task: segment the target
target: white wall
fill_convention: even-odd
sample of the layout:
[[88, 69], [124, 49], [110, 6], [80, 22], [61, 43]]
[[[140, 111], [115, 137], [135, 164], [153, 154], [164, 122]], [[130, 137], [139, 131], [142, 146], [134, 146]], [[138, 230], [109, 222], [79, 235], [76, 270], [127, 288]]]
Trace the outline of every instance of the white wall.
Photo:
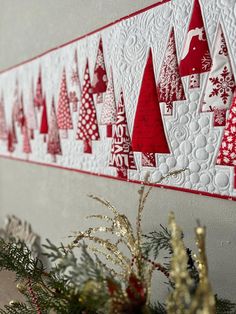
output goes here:
[[[73, 231], [82, 229], [91, 224], [83, 219], [86, 215], [100, 211], [101, 207], [85, 196], [92, 193], [103, 196], [108, 199], [131, 218], [135, 222], [138, 194], [137, 196], [138, 185], [57, 169], [3, 159], [0, 159], [0, 226], [6, 214], [13, 214], [32, 223], [34, 230], [40, 234], [44, 242], [45, 237], [57, 242], [68, 241], [67, 236]], [[6, 68], [95, 29], [144, 7], [157, 2], [152, 0], [48, 0], [0, 0], [0, 69]], [[157, 229], [160, 223], [166, 225], [168, 214], [171, 210], [175, 212], [179, 224], [183, 227], [187, 244], [194, 248], [194, 239], [193, 228], [198, 218], [207, 226], [207, 245], [211, 276], [215, 292], [222, 296], [235, 300], [236, 284], [236, 234], [235, 230], [236, 220], [236, 203], [215, 198], [155, 188], [148, 201], [143, 221], [144, 233]], [[164, 295], [165, 291], [158, 285], [164, 281], [163, 276], [158, 276], [157, 286], [156, 295]]]

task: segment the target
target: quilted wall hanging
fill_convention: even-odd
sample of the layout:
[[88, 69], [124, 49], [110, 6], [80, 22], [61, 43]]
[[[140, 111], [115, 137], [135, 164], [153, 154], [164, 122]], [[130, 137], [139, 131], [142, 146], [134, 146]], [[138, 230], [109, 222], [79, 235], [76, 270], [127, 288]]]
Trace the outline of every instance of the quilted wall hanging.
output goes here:
[[236, 95], [235, 89], [236, 31], [236, 4], [234, 0], [164, 0], [80, 38], [61, 46], [5, 71], [0, 73], [0, 156], [9, 158], [123, 180], [134, 182], [142, 181], [148, 170], [153, 184], [171, 171], [187, 168], [188, 170], [166, 179], [162, 186], [168, 188], [206, 195], [236, 200]]

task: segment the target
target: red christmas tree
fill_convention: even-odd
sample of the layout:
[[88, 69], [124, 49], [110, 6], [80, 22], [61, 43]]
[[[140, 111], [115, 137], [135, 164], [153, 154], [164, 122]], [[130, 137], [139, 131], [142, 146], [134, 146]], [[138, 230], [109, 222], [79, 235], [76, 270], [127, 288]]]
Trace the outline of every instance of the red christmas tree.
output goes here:
[[116, 107], [115, 98], [113, 81], [112, 70], [111, 71], [110, 78], [108, 82], [107, 90], [104, 99], [104, 103], [102, 107], [101, 118], [101, 125], [107, 125], [107, 137], [112, 137], [113, 133], [113, 126], [116, 122]]
[[39, 110], [40, 108], [43, 104], [43, 95], [42, 78], [41, 68], [40, 66], [39, 70], [37, 82], [36, 89], [36, 91], [34, 99], [34, 103], [35, 107], [37, 107]]
[[28, 124], [28, 128], [30, 131], [31, 139], [34, 139], [34, 130], [38, 129], [37, 128], [37, 119], [35, 109], [34, 102], [33, 85], [33, 80], [32, 83], [30, 94], [28, 110], [27, 117]]
[[165, 114], [172, 115], [173, 107], [173, 102], [175, 101], [186, 100], [183, 86], [179, 71], [177, 55], [176, 48], [174, 32], [174, 29], [172, 28], [164, 58], [161, 69], [159, 78], [158, 89], [159, 97], [159, 101], [166, 103], [166, 107]]
[[236, 88], [234, 94], [234, 95], [231, 107], [229, 113], [228, 119], [227, 119], [221, 144], [218, 154], [216, 164], [218, 165], [229, 166], [233, 166], [234, 168], [234, 187], [236, 190]]
[[102, 93], [105, 93], [107, 88], [107, 82], [108, 82], [105, 64], [103, 50], [102, 38], [100, 38], [97, 55], [92, 84], [93, 93], [96, 94], [97, 94], [97, 103], [101, 102], [103, 101], [102, 97]]
[[1, 96], [0, 105], [0, 139], [2, 140], [6, 140], [7, 138], [7, 131], [6, 118], [5, 113], [4, 102], [3, 95]]
[[25, 122], [24, 104], [23, 96], [23, 92], [21, 92], [20, 100], [19, 101], [17, 114], [16, 119], [16, 123], [17, 121], [18, 127], [22, 128], [21, 129], [22, 134], [23, 133], [23, 129]]
[[180, 63], [180, 76], [190, 76], [190, 88], [196, 88], [200, 87], [200, 74], [206, 72], [210, 71], [212, 63], [209, 47], [207, 39], [203, 20], [199, 0], [194, 0], [194, 3], [192, 13], [188, 30], [184, 46]]
[[224, 126], [226, 122], [226, 112], [229, 108], [231, 104], [235, 85], [235, 80], [230, 60], [229, 53], [222, 28], [220, 24], [217, 31], [215, 42], [214, 41], [213, 62], [212, 67], [207, 80], [204, 96], [202, 107], [202, 111], [214, 112], [214, 126]]
[[14, 143], [12, 130], [11, 127], [8, 131], [7, 136], [7, 148], [9, 153], [13, 153], [15, 149], [15, 145]]
[[46, 98], [44, 94], [43, 101], [43, 108], [41, 121], [40, 130], [40, 134], [43, 134], [44, 136], [44, 142], [46, 142], [46, 136], [48, 133], [48, 124], [46, 102]]
[[92, 140], [98, 140], [100, 139], [98, 126], [95, 106], [94, 105], [92, 90], [91, 85], [89, 70], [88, 60], [87, 60], [85, 69], [83, 86], [81, 102], [82, 102], [79, 112], [78, 126], [77, 135], [77, 140], [83, 140], [84, 146], [84, 153], [92, 153]]
[[22, 128], [23, 140], [23, 151], [26, 155], [27, 156], [26, 158], [28, 159], [28, 155], [32, 152], [31, 147], [29, 134], [29, 130], [27, 124], [27, 120], [25, 117], [24, 122], [24, 124]]
[[75, 50], [74, 59], [74, 63], [72, 69], [71, 78], [71, 82], [72, 88], [69, 94], [70, 103], [72, 104], [73, 108], [73, 112], [76, 112], [77, 110], [79, 100], [81, 93], [81, 87], [80, 83], [78, 67], [78, 63], [77, 50]]
[[121, 90], [120, 99], [118, 104], [117, 113], [117, 118], [113, 137], [111, 151], [111, 156], [109, 164], [111, 166], [116, 167], [117, 171], [117, 178], [127, 179], [128, 175], [128, 169], [137, 169], [136, 166], [133, 152], [131, 142], [130, 136], [128, 128], [126, 116], [124, 102], [123, 93]]
[[144, 71], [142, 83], [139, 95], [135, 118], [134, 123], [132, 141], [132, 146], [134, 151], [142, 152], [142, 165], [145, 166], [156, 167], [155, 157], [155, 153], [170, 153], [168, 145], [165, 134], [158, 98], [154, 73], [153, 64], [152, 53], [151, 49], [150, 49], [146, 65]]
[[63, 71], [60, 89], [58, 104], [57, 115], [57, 120], [58, 126], [62, 131], [62, 137], [67, 139], [68, 135], [68, 129], [73, 129], [72, 119], [70, 110], [70, 106], [69, 103], [70, 103], [67, 89], [66, 76], [66, 72], [64, 67]]
[[62, 155], [61, 143], [60, 142], [60, 136], [57, 121], [55, 109], [54, 99], [53, 97], [52, 102], [50, 117], [49, 128], [48, 132], [47, 149], [47, 153], [51, 154], [52, 156], [53, 161], [56, 162], [56, 155]]

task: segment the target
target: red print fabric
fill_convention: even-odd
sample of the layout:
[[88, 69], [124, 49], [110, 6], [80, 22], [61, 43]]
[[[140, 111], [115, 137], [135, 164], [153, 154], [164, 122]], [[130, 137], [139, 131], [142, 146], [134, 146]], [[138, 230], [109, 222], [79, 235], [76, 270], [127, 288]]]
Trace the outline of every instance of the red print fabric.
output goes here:
[[133, 150], [144, 153], [142, 160], [143, 166], [155, 166], [155, 155], [153, 156], [154, 153], [170, 153], [170, 152], [166, 138], [161, 114], [158, 98], [154, 73], [153, 64], [152, 52], [150, 48], [148, 56], [147, 62], [145, 67], [141, 86], [140, 90], [134, 123], [132, 141], [132, 146]]
[[81, 101], [82, 103], [80, 107], [79, 114], [77, 134], [77, 139], [83, 141], [84, 145], [84, 153], [92, 153], [92, 140], [99, 140], [100, 138], [97, 120], [96, 110], [94, 104], [91, 84], [89, 70], [88, 59], [86, 65], [84, 76], [84, 80], [82, 90], [82, 94]]
[[49, 128], [48, 132], [47, 149], [47, 153], [51, 154], [53, 162], [56, 162], [56, 155], [62, 155], [61, 143], [60, 142], [60, 136], [57, 121], [55, 109], [54, 98], [52, 100], [51, 112], [50, 115]]
[[36, 91], [34, 99], [34, 104], [36, 108], [37, 106], [38, 110], [43, 104], [43, 95], [42, 78], [41, 68], [40, 66], [39, 71], [36, 87]]
[[2, 140], [6, 140], [7, 138], [7, 131], [6, 118], [5, 113], [4, 102], [3, 95], [1, 95], [0, 104], [0, 139]]
[[48, 133], [48, 127], [47, 110], [46, 102], [46, 98], [44, 95], [43, 102], [43, 108], [41, 120], [40, 130], [40, 134], [43, 134], [44, 136], [44, 142], [46, 142], [46, 136]]
[[58, 104], [57, 114], [57, 118], [58, 128], [62, 130], [62, 137], [67, 139], [68, 135], [68, 129], [73, 129], [72, 119], [70, 109], [70, 107], [69, 102], [70, 104], [68, 93], [66, 79], [66, 72], [64, 67], [63, 71], [60, 89]]
[[166, 109], [165, 114], [171, 115], [173, 110], [173, 101], [186, 100], [183, 86], [179, 71], [178, 61], [177, 57], [175, 40], [174, 29], [172, 28], [169, 39], [166, 51], [164, 57], [160, 73], [158, 86], [159, 100], [161, 102], [166, 102]]
[[180, 72], [181, 76], [185, 76], [202, 73], [210, 71], [212, 63], [211, 57], [204, 24], [200, 5], [199, 0], [194, 0], [194, 3], [191, 17], [189, 26], [182, 53], [180, 64]]
[[[229, 166], [234, 166], [236, 171], [236, 90], [235, 90], [233, 99], [229, 114], [224, 131], [224, 132], [220, 148], [218, 154], [216, 164], [220, 165]], [[236, 176], [234, 181], [235, 187], [236, 189]]]
[[94, 94], [100, 94], [106, 92], [108, 79], [107, 80], [107, 75], [104, 58], [103, 49], [102, 38], [100, 38], [97, 55], [92, 84], [92, 89]]
[[117, 171], [117, 177], [127, 179], [127, 169], [137, 169], [135, 163], [133, 151], [132, 149], [130, 136], [128, 128], [125, 110], [124, 100], [123, 96], [123, 92], [121, 90], [120, 99], [118, 104], [117, 113], [117, 118], [113, 137], [112, 144], [111, 152], [111, 156], [109, 164], [111, 166], [116, 167]]
[[108, 83], [107, 90], [104, 98], [104, 102], [102, 107], [101, 118], [101, 125], [107, 125], [107, 137], [112, 137], [113, 133], [112, 130], [113, 126], [116, 122], [116, 107], [115, 98], [113, 80], [112, 71], [111, 69], [110, 77]]
[[235, 81], [231, 64], [228, 50], [223, 31], [221, 25], [219, 24], [214, 44], [213, 53], [213, 63], [206, 85], [202, 107], [202, 111], [214, 112], [214, 126], [224, 126], [226, 121], [226, 111], [230, 106], [232, 102], [233, 93], [234, 91]]
[[23, 151], [27, 156], [28, 159], [28, 154], [30, 154], [32, 152], [31, 147], [29, 134], [29, 130], [27, 125], [27, 121], [25, 118], [24, 123], [24, 124], [22, 128], [23, 140]]
[[28, 127], [29, 130], [31, 135], [31, 139], [35, 138], [34, 137], [34, 130], [38, 129], [37, 128], [37, 118], [35, 110], [34, 101], [34, 91], [33, 82], [32, 80], [31, 86], [29, 98], [29, 102], [27, 115]]
[[74, 62], [72, 67], [71, 78], [71, 83], [72, 87], [70, 93], [69, 92], [70, 103], [71, 103], [73, 108], [73, 112], [75, 112], [77, 111], [78, 103], [81, 93], [81, 88], [79, 74], [78, 67], [78, 63], [77, 50], [75, 50], [74, 57]]

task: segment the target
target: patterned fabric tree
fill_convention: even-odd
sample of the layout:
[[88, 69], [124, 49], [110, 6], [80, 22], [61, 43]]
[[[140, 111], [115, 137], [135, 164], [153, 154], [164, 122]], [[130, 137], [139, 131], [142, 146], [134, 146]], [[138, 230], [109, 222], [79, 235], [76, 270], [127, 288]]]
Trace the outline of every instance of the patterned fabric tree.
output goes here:
[[16, 121], [17, 123], [18, 117], [18, 116], [20, 105], [19, 87], [19, 86], [17, 78], [16, 80], [14, 94], [13, 106], [12, 113], [12, 117], [15, 123]]
[[234, 167], [234, 187], [236, 190], [236, 88], [234, 94], [234, 95], [228, 118], [226, 124], [220, 148], [218, 154], [216, 163], [217, 165], [230, 166]]
[[92, 91], [90, 78], [88, 61], [87, 59], [86, 66], [84, 76], [84, 80], [83, 85], [81, 101], [82, 103], [79, 112], [78, 124], [77, 135], [77, 140], [82, 140], [84, 144], [84, 153], [92, 153], [92, 140], [99, 140], [100, 138], [97, 120], [96, 110], [94, 104]]
[[112, 72], [112, 68], [111, 71], [110, 77], [108, 83], [107, 90], [104, 98], [104, 102], [102, 107], [101, 118], [101, 125], [106, 125], [107, 127], [107, 137], [112, 137], [113, 133], [113, 126], [116, 122], [116, 106], [114, 90], [113, 77]]
[[19, 101], [17, 114], [16, 119], [16, 121], [18, 125], [18, 127], [20, 127], [22, 133], [23, 133], [23, 129], [25, 122], [24, 104], [23, 96], [23, 92], [21, 92], [20, 100]]
[[200, 74], [206, 72], [210, 71], [212, 63], [210, 52], [205, 29], [200, 5], [199, 0], [194, 0], [194, 3], [191, 17], [190, 22], [183, 49], [182, 56], [180, 63], [180, 76], [190, 76], [190, 81], [189, 88], [200, 88]]
[[53, 162], [56, 162], [56, 155], [62, 155], [61, 143], [60, 142], [60, 136], [57, 121], [55, 109], [54, 99], [53, 97], [52, 101], [50, 117], [48, 134], [47, 147], [47, 153], [50, 154], [51, 154]]
[[29, 130], [27, 124], [27, 120], [25, 117], [24, 121], [24, 125], [22, 126], [23, 142], [23, 151], [26, 155], [27, 160], [30, 157], [28, 157], [30, 153], [32, 153], [30, 141]]
[[142, 83], [139, 95], [135, 118], [134, 123], [132, 141], [132, 146], [134, 151], [142, 152], [142, 166], [156, 167], [155, 153], [170, 153], [168, 145], [165, 134], [158, 98], [154, 73], [152, 53], [150, 48], [148, 57], [143, 76]]
[[74, 57], [74, 63], [72, 69], [71, 78], [71, 82], [72, 88], [69, 94], [70, 103], [72, 104], [73, 112], [76, 112], [77, 110], [79, 99], [81, 95], [81, 88], [79, 74], [78, 67], [78, 63], [77, 50], [75, 50]]
[[4, 102], [3, 95], [1, 95], [0, 106], [0, 139], [2, 140], [6, 140], [7, 138], [7, 131], [6, 118], [5, 113]]
[[31, 90], [30, 92], [29, 103], [27, 117], [28, 124], [28, 128], [30, 132], [30, 135], [31, 139], [34, 139], [34, 130], [38, 129], [37, 128], [37, 120], [34, 103], [34, 97], [33, 86], [33, 82], [32, 80]]
[[116, 167], [117, 173], [117, 177], [123, 179], [128, 179], [128, 169], [137, 169], [136, 166], [133, 152], [131, 142], [130, 136], [127, 123], [123, 94], [121, 90], [120, 99], [118, 103], [117, 114], [117, 118], [113, 137], [111, 151], [111, 156], [109, 164], [111, 166]]
[[93, 93], [96, 94], [97, 94], [97, 103], [103, 102], [103, 99], [102, 94], [106, 92], [108, 79], [107, 80], [107, 76], [105, 64], [103, 50], [102, 38], [100, 38], [97, 55], [92, 84]]
[[15, 149], [15, 146], [13, 138], [13, 133], [11, 128], [9, 128], [7, 134], [7, 149], [9, 153], [13, 153]]
[[207, 82], [202, 107], [203, 112], [209, 111], [210, 112], [214, 112], [214, 126], [224, 126], [226, 122], [226, 110], [230, 107], [234, 91], [235, 81], [232, 69], [228, 50], [222, 28], [220, 24], [219, 25], [214, 45], [213, 58], [213, 63]]
[[46, 142], [46, 137], [47, 139], [46, 135], [48, 134], [48, 124], [47, 113], [46, 98], [44, 94], [43, 101], [43, 108], [41, 120], [40, 130], [40, 134], [43, 134], [44, 136], [44, 142]]
[[37, 107], [39, 110], [40, 108], [43, 104], [43, 95], [42, 78], [42, 73], [41, 68], [40, 66], [39, 70], [37, 82], [36, 86], [36, 90], [34, 99], [34, 103], [35, 107]]
[[57, 115], [57, 121], [59, 129], [62, 130], [61, 135], [62, 133], [62, 138], [67, 138], [68, 136], [68, 129], [73, 129], [72, 119], [70, 109], [70, 103], [67, 89], [66, 76], [66, 72], [64, 67], [63, 71], [60, 89], [58, 104]]
[[165, 112], [166, 115], [172, 115], [173, 111], [173, 102], [175, 101], [186, 100], [183, 86], [179, 71], [177, 55], [176, 48], [174, 30], [172, 27], [166, 51], [164, 57], [160, 73], [158, 85], [159, 101], [166, 103]]

